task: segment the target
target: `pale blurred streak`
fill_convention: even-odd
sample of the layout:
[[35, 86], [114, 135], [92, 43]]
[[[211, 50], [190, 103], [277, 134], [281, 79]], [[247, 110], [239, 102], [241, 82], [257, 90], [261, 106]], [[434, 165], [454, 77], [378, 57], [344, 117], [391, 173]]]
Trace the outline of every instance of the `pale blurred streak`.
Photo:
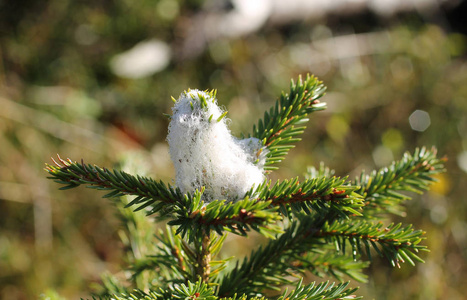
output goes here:
[[2, 135], [0, 138], [0, 143], [2, 146], [2, 156], [8, 152], [9, 159], [6, 165], [2, 166], [3, 170], [0, 174], [0, 180], [11, 179], [4, 175], [5, 169], [9, 168], [22, 182], [0, 181], [0, 199], [22, 203], [32, 203], [33, 205], [35, 246], [39, 253], [46, 253], [52, 250], [53, 244], [52, 219], [52, 208], [50, 194], [48, 187], [48, 183], [46, 179], [38, 174], [42, 170], [37, 170], [30, 162], [27, 157], [15, 149], [11, 142]]
[[6, 98], [0, 97], [0, 117], [9, 120], [34, 127], [40, 130], [64, 141], [95, 152], [100, 153], [104, 147], [110, 148], [109, 151], [113, 149], [122, 149], [127, 148], [127, 143], [116, 139], [112, 139], [104, 135], [98, 133], [92, 130], [79, 125], [63, 121], [54, 115], [46, 112], [34, 109]]
[[457, 158], [457, 162], [460, 169], [467, 173], [467, 151], [462, 151], [462, 152], [458, 154]]
[[205, 31], [209, 32], [210, 31], [215, 35], [231, 37], [233, 38], [245, 35], [256, 31], [264, 25], [272, 11], [272, 2], [269, 0], [257, 0], [253, 1], [249, 0], [232, 0], [234, 10], [227, 14], [212, 15], [214, 17], [206, 19], [206, 24]]
[[391, 42], [390, 35], [387, 31], [380, 31], [382, 32], [355, 34], [344, 35], [327, 39], [319, 40], [313, 42], [311, 45], [324, 55], [325, 54], [337, 60], [381, 53], [387, 53], [389, 47]]
[[150, 76], [165, 69], [169, 65], [171, 57], [171, 49], [165, 42], [155, 39], [142, 41], [130, 49], [113, 57], [110, 63], [110, 66], [113, 73], [121, 77], [134, 79], [146, 77]]
[[390, 47], [391, 39], [389, 32], [385, 31], [370, 33], [350, 34], [313, 40], [311, 43], [300, 43], [292, 44], [288, 49], [291, 61], [298, 67], [307, 69], [319, 76], [325, 75], [332, 65], [336, 65], [340, 67], [342, 73], [345, 74], [349, 72], [349, 68], [360, 70], [358, 78], [362, 79], [365, 72], [362, 68], [360, 61], [361, 56], [373, 55], [393, 51], [392, 47]]
[[313, 21], [331, 14], [347, 15], [367, 11], [371, 11], [383, 17], [387, 17], [399, 12], [412, 11], [417, 11], [423, 14], [428, 14], [439, 7], [441, 3], [455, 2], [451, 0], [419, 0], [415, 1], [393, 0], [335, 0], [331, 1], [325, 0], [259, 0], [253, 1], [247, 0], [220, 1], [225, 4], [231, 3], [232, 10], [219, 9], [217, 5], [213, 5], [214, 1], [208, 1], [204, 9], [188, 20], [187, 28], [187, 32], [182, 35], [186, 36], [179, 54], [181, 59], [195, 58], [202, 53], [208, 43], [223, 38], [236, 38], [257, 32], [266, 25], [272, 25], [285, 24], [297, 21]]
[[[48, 134], [64, 141], [99, 154], [105, 149], [110, 153], [121, 151], [132, 147], [129, 140], [108, 137], [106, 133], [96, 121], [92, 121], [85, 126], [63, 121], [51, 113], [35, 109], [6, 98], [0, 96], [0, 118], [18, 125], [27, 125], [22, 129], [18, 131], [18, 138], [25, 151], [18, 149], [3, 134], [0, 136], [1, 154], [7, 161], [0, 167], [0, 197], [4, 200], [33, 205], [35, 246], [40, 253], [46, 253], [52, 249], [53, 236], [52, 229], [52, 206], [48, 182], [42, 168], [38, 168], [33, 164], [34, 156], [42, 156], [46, 141], [39, 137], [42, 134]], [[49, 100], [54, 101], [54, 93], [68, 89], [64, 87], [50, 88], [41, 91], [47, 93]], [[55, 104], [64, 104], [62, 99]]]
[[0, 198], [4, 200], [12, 201], [22, 203], [31, 203], [31, 194], [28, 185], [23, 183], [14, 182], [0, 181]]

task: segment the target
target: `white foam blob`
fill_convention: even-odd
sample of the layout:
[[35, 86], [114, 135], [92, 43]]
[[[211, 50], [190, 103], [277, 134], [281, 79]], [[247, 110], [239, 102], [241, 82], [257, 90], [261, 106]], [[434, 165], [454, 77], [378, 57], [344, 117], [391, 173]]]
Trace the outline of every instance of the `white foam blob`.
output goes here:
[[254, 138], [239, 140], [232, 136], [226, 124], [226, 118], [221, 118], [225, 112], [219, 107], [213, 94], [197, 90], [188, 90], [180, 95], [174, 106], [167, 138], [169, 144], [170, 154], [176, 170], [176, 185], [183, 193], [191, 193], [204, 186], [203, 200], [207, 202], [218, 199], [225, 199], [229, 201], [235, 201], [243, 198], [246, 192], [250, 190], [253, 185], [257, 186], [263, 182], [265, 178], [263, 170], [265, 159], [267, 153], [258, 139]]

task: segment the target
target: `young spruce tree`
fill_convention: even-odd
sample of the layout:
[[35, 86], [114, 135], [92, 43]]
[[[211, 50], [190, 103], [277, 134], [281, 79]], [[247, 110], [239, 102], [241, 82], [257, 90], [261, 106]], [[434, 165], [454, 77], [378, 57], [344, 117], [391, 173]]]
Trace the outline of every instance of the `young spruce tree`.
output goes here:
[[[357, 297], [355, 288], [349, 288], [343, 277], [365, 282], [367, 276], [362, 272], [375, 253], [395, 266], [405, 263], [423, 262], [418, 252], [428, 250], [422, 244], [424, 233], [407, 225], [397, 224], [383, 225], [382, 218], [392, 214], [400, 215], [404, 212], [403, 202], [410, 199], [404, 192], [420, 193], [428, 189], [434, 180], [433, 175], [444, 171], [443, 160], [436, 157], [436, 149], [421, 148], [386, 167], [368, 174], [363, 173], [354, 180], [334, 176], [333, 172], [322, 165], [318, 168], [309, 168], [304, 179], [294, 178], [273, 183], [265, 178], [298, 142], [311, 113], [325, 109], [325, 104], [319, 101], [325, 90], [324, 85], [313, 76], [307, 76], [305, 80], [292, 81], [289, 93], [283, 93], [275, 104], [253, 128], [252, 134], [242, 140], [232, 137], [225, 121], [226, 112], [218, 107], [215, 92], [187, 90], [175, 101], [167, 138], [176, 172], [175, 185], [143, 176], [60, 158], [46, 168], [52, 179], [67, 189], [82, 185], [107, 192], [103, 198], [112, 198], [115, 202], [126, 230], [122, 237], [128, 251], [127, 282], [121, 282], [111, 274], [103, 276], [103, 293], [92, 298], [119, 299], [263, 299], [266, 290], [271, 299], [344, 299]], [[255, 249], [243, 260], [218, 259], [218, 255], [228, 233], [247, 237], [252, 230], [268, 238], [268, 243]], [[322, 277], [332, 277], [337, 283], [326, 282], [303, 284], [302, 278], [307, 272]], [[160, 222], [167, 224], [165, 230], [156, 232]], [[285, 285], [295, 285], [292, 291], [286, 290]]]

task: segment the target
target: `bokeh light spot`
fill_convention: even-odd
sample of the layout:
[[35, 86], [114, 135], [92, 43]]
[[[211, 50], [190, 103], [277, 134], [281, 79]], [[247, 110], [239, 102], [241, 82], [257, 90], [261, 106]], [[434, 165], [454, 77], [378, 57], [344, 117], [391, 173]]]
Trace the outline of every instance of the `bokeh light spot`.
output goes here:
[[436, 224], [442, 224], [446, 221], [448, 217], [448, 213], [445, 207], [445, 206], [438, 204], [433, 207], [430, 212], [430, 217], [432, 221]]
[[383, 145], [393, 151], [397, 151], [401, 149], [404, 143], [404, 141], [401, 132], [398, 130], [393, 128], [389, 128], [382, 136], [382, 141]]
[[426, 111], [420, 110], [416, 110], [410, 115], [409, 120], [410, 125], [413, 130], [421, 132], [425, 131], [431, 124], [431, 120], [429, 115]]
[[336, 115], [332, 117], [331, 118], [327, 124], [326, 128], [330, 136], [334, 141], [339, 142], [343, 140], [349, 130], [349, 126], [347, 122], [343, 117]]
[[179, 12], [179, 5], [177, 1], [171, 0], [163, 0], [158, 3], [156, 7], [158, 15], [162, 18], [167, 20], [171, 20], [178, 16]]
[[77, 43], [81, 45], [85, 45], [86, 46], [91, 45], [97, 42], [99, 38], [100, 37], [96, 34], [91, 26], [86, 24], [80, 24], [76, 29], [74, 33], [74, 36]]
[[392, 151], [388, 148], [382, 145], [379, 145], [373, 150], [372, 155], [374, 161], [377, 166], [380, 167], [385, 166], [391, 163], [394, 159], [394, 157]]
[[465, 172], [467, 173], [467, 151], [462, 151], [457, 157], [457, 161], [460, 168], [461, 169]]
[[432, 185], [430, 191], [441, 195], [446, 195], [450, 192], [451, 188], [451, 182], [447, 175], [442, 173], [443, 174], [437, 174], [432, 177], [436, 179], [436, 180]]

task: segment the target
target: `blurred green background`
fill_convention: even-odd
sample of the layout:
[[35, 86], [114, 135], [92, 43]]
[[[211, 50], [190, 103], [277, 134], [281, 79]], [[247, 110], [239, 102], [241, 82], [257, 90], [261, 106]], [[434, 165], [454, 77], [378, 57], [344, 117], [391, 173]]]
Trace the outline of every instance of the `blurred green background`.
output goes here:
[[427, 232], [426, 244], [432, 251], [422, 255], [426, 263], [394, 269], [378, 258], [369, 269], [370, 283], [361, 285], [359, 293], [369, 299], [464, 299], [467, 282], [466, 262], [467, 126], [467, 1], [364, 1], [250, 0], [214, 1], [192, 0], [94, 0], [0, 1], [0, 299], [34, 299], [47, 290], [53, 290], [70, 299], [88, 296], [103, 271], [118, 273], [123, 264], [123, 249], [117, 233], [121, 229], [114, 206], [98, 192], [82, 188], [64, 192], [47, 179], [42, 167], [55, 155], [111, 167], [118, 162], [138, 161], [150, 170], [149, 176], [172, 183], [174, 175], [165, 140], [169, 120], [162, 114], [171, 112], [171, 96], [177, 97], [186, 88], [217, 89], [219, 101], [229, 112], [232, 133], [250, 132], [259, 115], [273, 104], [282, 90], [288, 90], [290, 79], [306, 73], [316, 74], [328, 87], [327, 110], [313, 115], [302, 140], [270, 178], [287, 178], [303, 174], [307, 165], [318, 165], [321, 160], [339, 175], [356, 175], [385, 165], [420, 146], [438, 146], [440, 156], [448, 156], [447, 171], [431, 191], [409, 202], [407, 217], [395, 220], [413, 224]]

